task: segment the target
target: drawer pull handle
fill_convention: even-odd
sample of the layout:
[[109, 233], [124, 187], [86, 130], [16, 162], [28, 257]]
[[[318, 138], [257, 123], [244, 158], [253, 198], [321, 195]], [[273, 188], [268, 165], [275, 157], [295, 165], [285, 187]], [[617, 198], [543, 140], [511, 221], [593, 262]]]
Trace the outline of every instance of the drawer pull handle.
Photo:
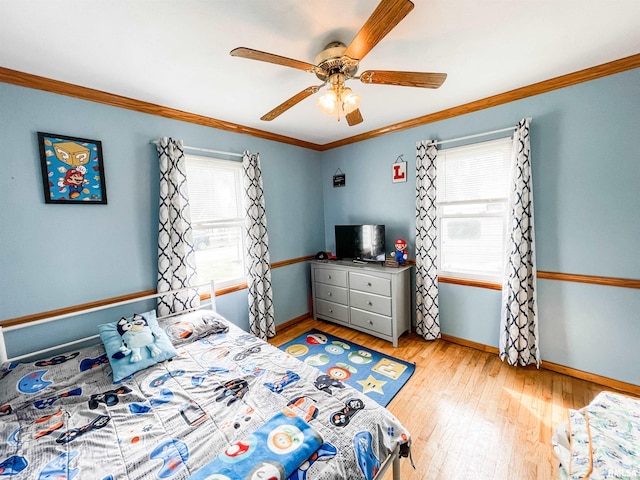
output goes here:
[[328, 310], [330, 311], [328, 312], [333, 313], [333, 310], [331, 309]]
[[369, 283], [368, 281], [367, 286], [371, 287], [372, 285], [370, 281]]
[[331, 275], [328, 275], [327, 278], [330, 279], [332, 278]]
[[373, 325], [373, 323], [370, 319], [368, 322], [370, 325]]
[[332, 292], [328, 292], [328, 296], [332, 296]]
[[372, 302], [371, 303], [370, 301], [366, 303], [370, 306], [374, 305], [372, 303]]

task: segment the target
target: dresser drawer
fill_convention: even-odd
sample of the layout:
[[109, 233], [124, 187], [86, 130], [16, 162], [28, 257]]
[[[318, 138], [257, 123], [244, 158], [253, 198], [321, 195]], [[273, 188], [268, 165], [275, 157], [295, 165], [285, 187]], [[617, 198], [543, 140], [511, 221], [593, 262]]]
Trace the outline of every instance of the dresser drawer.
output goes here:
[[347, 287], [347, 272], [342, 270], [338, 270], [326, 268], [315, 268], [315, 281], [326, 284], [342, 287]]
[[351, 308], [351, 324], [361, 328], [364, 328], [384, 335], [391, 336], [392, 334], [392, 320], [390, 317], [379, 315], [374, 313], [361, 310], [355, 308]]
[[363, 274], [351, 272], [349, 274], [349, 280], [350, 288], [356, 290], [380, 295], [391, 296], [391, 283], [390, 279]]
[[391, 298], [383, 296], [377, 295], [351, 290], [350, 293], [350, 306], [387, 316], [391, 316]]
[[316, 306], [317, 310], [316, 315], [326, 316], [343, 322], [348, 323], [349, 319], [349, 314], [348, 307], [344, 305], [337, 304], [332, 302], [325, 301], [320, 299], [316, 299]]
[[333, 302], [342, 304], [347, 305], [348, 301], [347, 300], [348, 298], [347, 289], [345, 288], [316, 282], [315, 287], [315, 292], [316, 298], [322, 299]]

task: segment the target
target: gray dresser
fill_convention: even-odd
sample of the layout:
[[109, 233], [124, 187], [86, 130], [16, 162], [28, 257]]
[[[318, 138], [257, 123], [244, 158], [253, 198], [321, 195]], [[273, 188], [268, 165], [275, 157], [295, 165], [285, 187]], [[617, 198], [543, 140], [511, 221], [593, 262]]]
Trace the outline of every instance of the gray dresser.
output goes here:
[[333, 261], [327, 262], [311, 261], [311, 274], [314, 318], [326, 320], [361, 331], [392, 342], [396, 348], [398, 337], [406, 331], [410, 331], [411, 322], [410, 301], [410, 266], [393, 268], [372, 264], [363, 265], [345, 261]]

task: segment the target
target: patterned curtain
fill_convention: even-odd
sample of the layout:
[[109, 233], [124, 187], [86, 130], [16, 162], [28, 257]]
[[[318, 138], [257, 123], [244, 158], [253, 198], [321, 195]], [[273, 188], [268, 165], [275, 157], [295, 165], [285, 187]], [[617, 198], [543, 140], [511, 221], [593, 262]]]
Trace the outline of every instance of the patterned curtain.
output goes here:
[[513, 147], [514, 162], [512, 166], [511, 184], [509, 199], [509, 222], [507, 226], [506, 257], [502, 294], [500, 337], [500, 357], [511, 365], [526, 365], [534, 363], [539, 367], [540, 361], [538, 338], [537, 303], [536, 292], [536, 266], [534, 236], [534, 214], [530, 143], [529, 137], [530, 119], [523, 119], [517, 126], [514, 135]]
[[262, 339], [275, 336], [275, 322], [272, 291], [270, 259], [268, 247], [267, 222], [262, 178], [259, 155], [244, 151], [243, 160], [246, 211], [247, 259], [248, 263], [247, 270], [250, 332]]
[[433, 340], [441, 337], [440, 329], [438, 298], [437, 257], [436, 188], [436, 160], [438, 152], [435, 141], [418, 143], [417, 148], [416, 171], [416, 333], [428, 340]]
[[[189, 199], [187, 185], [183, 141], [162, 137], [157, 147], [160, 165], [160, 190], [158, 252], [158, 280], [157, 289], [158, 293], [194, 286], [196, 281], [195, 257], [190, 217]], [[196, 289], [158, 298], [158, 314], [159, 316], [199, 307], [200, 298]]]

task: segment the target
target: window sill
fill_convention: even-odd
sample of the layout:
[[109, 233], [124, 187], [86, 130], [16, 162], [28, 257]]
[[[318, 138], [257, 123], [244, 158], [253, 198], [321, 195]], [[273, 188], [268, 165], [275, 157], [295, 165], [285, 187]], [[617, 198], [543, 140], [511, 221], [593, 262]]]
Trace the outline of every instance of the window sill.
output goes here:
[[445, 283], [476, 287], [497, 290], [501, 291], [503, 285], [484, 281], [461, 279], [450, 277], [439, 276], [438, 279], [439, 283]]
[[[247, 282], [219, 289], [218, 288], [215, 292], [216, 297], [234, 292], [242, 290], [248, 288]], [[206, 293], [199, 296], [201, 300], [205, 300], [211, 298], [210, 293]]]

